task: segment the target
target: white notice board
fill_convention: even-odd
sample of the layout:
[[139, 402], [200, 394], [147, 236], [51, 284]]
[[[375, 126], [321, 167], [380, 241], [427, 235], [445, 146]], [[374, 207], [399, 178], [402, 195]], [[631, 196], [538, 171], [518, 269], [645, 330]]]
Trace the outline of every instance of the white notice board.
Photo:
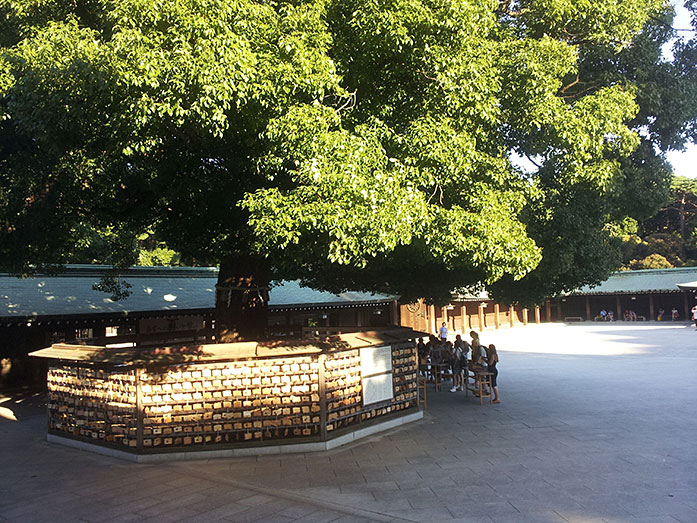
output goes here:
[[360, 349], [363, 402], [364, 405], [390, 400], [394, 398], [392, 374], [392, 353], [390, 345], [381, 347], [370, 347]]

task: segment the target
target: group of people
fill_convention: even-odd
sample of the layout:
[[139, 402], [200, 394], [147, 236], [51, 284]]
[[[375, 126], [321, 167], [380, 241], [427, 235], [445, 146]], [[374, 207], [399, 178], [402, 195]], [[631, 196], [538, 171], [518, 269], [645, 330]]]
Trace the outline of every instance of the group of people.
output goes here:
[[455, 392], [464, 390], [468, 373], [471, 368], [475, 373], [476, 380], [476, 370], [484, 370], [492, 374], [491, 378], [492, 390], [494, 395], [493, 403], [500, 403], [499, 392], [497, 382], [498, 371], [497, 366], [499, 359], [495, 345], [491, 344], [487, 347], [481, 343], [477, 332], [470, 331], [471, 342], [464, 340], [461, 335], [457, 335], [454, 342], [448, 341], [448, 330], [445, 321], [439, 330], [439, 336], [430, 335], [428, 343], [424, 343], [423, 338], [419, 339], [417, 346], [419, 361], [419, 371], [425, 376], [435, 379], [435, 374], [448, 367], [452, 370], [453, 385], [449, 392]]
[[[680, 319], [680, 315], [678, 311], [674, 306], [671, 311], [671, 321], [679, 321]], [[657, 321], [666, 321], [666, 314], [664, 309], [659, 307], [659, 311], [657, 317]]]

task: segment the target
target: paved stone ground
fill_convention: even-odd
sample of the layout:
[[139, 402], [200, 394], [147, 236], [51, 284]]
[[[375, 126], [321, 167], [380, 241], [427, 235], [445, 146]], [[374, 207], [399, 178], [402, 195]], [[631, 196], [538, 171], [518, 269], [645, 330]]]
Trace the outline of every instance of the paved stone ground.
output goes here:
[[483, 343], [495, 342], [500, 350], [501, 405], [483, 405], [461, 393], [430, 392], [424, 420], [327, 453], [182, 462], [151, 465], [135, 464], [47, 443], [41, 397], [18, 395], [0, 400], [0, 521], [121, 521], [342, 522], [365, 521], [578, 522], [697, 523], [697, 332], [685, 324], [611, 324], [541, 325], [482, 333]]

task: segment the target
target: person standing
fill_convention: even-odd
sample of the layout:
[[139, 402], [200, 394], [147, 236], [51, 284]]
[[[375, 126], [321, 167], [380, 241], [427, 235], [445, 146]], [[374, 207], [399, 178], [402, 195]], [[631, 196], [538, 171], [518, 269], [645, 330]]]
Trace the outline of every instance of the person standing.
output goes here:
[[467, 354], [469, 350], [469, 344], [458, 335], [453, 346], [451, 362], [453, 377], [453, 386], [450, 390], [450, 392], [455, 392], [464, 388], [464, 378], [467, 374], [468, 370], [467, 361]]
[[697, 328], [697, 305], [694, 305], [691, 311], [692, 313], [692, 319], [694, 323], [696, 328]]
[[496, 404], [500, 403], [499, 392], [497, 382], [498, 371], [497, 368], [497, 364], [499, 360], [498, 355], [496, 348], [494, 344], [490, 344], [487, 351], [488, 356], [487, 367], [488, 372], [492, 373], [491, 379], [491, 383], [494, 394], [492, 402]]
[[446, 323], [447, 322], [443, 322], [442, 325], [439, 330], [439, 335], [442, 342], [444, 343], [447, 341], [448, 333], [448, 329]]

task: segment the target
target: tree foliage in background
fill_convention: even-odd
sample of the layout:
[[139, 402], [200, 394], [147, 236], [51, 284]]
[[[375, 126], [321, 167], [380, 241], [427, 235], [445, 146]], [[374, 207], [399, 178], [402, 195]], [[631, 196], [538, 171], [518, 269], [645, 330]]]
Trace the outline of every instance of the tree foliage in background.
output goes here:
[[656, 214], [640, 223], [634, 223], [622, 233], [623, 247], [623, 261], [625, 268], [637, 269], [665, 268], [697, 265], [697, 180], [675, 176], [673, 180], [667, 201]]
[[[249, 0], [94, 0], [76, 3], [30, 0], [0, 0], [0, 264], [18, 274], [69, 261], [94, 231], [107, 231], [113, 260], [124, 265], [136, 262], [133, 244], [146, 230], [187, 259], [233, 266], [251, 253], [266, 259], [272, 277], [295, 278], [324, 290], [373, 290], [446, 302], [453, 288], [483, 282], [504, 300], [529, 302], [602, 279], [622, 261], [613, 225], [627, 216], [642, 220], [663, 200], [669, 170], [656, 149], [675, 148], [694, 136], [694, 44], [680, 46], [673, 64], [661, 62], [658, 49], [670, 35], [670, 16], [662, 0], [590, 1], [546, 0], [399, 0], [395, 1], [323, 0], [253, 2]], [[539, 165], [531, 172], [519, 168], [511, 157], [527, 157]]]

